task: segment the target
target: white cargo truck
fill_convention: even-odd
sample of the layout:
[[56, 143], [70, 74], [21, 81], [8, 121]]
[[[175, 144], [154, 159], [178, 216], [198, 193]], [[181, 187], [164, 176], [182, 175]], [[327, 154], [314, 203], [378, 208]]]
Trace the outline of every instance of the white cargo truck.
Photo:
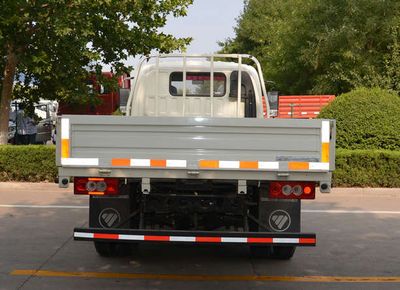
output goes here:
[[316, 234], [301, 232], [301, 199], [314, 199], [318, 186], [320, 192], [330, 192], [332, 172], [335, 166], [335, 122], [331, 120], [270, 119], [263, 76], [259, 62], [252, 56], [239, 54], [221, 55], [173, 55], [146, 56], [138, 67], [126, 109], [126, 116], [89, 116], [63, 115], [58, 121], [57, 163], [60, 187], [67, 187], [73, 179], [74, 194], [89, 195], [89, 228], [74, 228], [74, 239], [93, 241], [97, 252], [104, 256], [116, 255], [141, 243], [243, 244], [250, 247], [250, 253], [258, 256], [290, 259], [298, 246], [316, 246]]

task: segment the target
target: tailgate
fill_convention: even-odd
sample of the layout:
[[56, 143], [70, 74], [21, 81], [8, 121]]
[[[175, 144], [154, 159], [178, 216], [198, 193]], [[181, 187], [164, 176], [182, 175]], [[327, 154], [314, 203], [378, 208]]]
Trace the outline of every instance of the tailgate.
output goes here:
[[64, 115], [58, 121], [57, 162], [60, 177], [79, 176], [106, 176], [128, 178], [190, 178], [213, 179], [272, 180], [283, 178], [287, 180], [330, 181], [331, 173], [334, 169], [335, 151], [335, 124], [334, 120], [264, 119], [165, 117], [88, 116]]

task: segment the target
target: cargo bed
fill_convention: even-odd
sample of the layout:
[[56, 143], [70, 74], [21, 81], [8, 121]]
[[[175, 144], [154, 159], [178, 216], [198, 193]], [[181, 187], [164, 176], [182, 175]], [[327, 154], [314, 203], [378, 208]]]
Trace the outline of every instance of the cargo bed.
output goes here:
[[58, 121], [57, 163], [60, 179], [72, 176], [99, 176], [124, 178], [209, 179], [232, 180], [304, 180], [330, 183], [332, 172], [335, 166], [335, 122], [331, 120], [268, 119], [168, 117], [82, 116], [72, 115], [65, 115]]

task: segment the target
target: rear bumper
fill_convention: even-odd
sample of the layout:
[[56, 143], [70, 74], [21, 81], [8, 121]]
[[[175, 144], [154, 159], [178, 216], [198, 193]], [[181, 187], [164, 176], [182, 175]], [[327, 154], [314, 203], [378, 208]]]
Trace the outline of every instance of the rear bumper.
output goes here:
[[118, 242], [135, 242], [188, 243], [230, 244], [266, 245], [289, 246], [316, 246], [316, 235], [313, 233], [289, 233], [267, 232], [263, 233], [257, 232], [226, 232], [204, 231], [177, 231], [155, 230], [119, 229], [82, 228], [74, 228], [74, 240]]

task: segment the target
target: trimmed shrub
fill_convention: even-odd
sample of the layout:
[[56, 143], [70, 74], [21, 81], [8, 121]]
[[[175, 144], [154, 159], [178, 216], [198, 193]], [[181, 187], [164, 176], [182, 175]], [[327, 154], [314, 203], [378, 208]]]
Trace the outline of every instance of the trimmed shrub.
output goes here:
[[338, 149], [336, 153], [336, 169], [333, 174], [333, 186], [350, 187], [400, 187], [400, 151], [378, 150], [352, 150]]
[[400, 150], [400, 98], [397, 94], [377, 88], [372, 89], [360, 88], [339, 96], [330, 104], [322, 110], [318, 118], [336, 119], [337, 125], [337, 147], [348, 149], [377, 149]]
[[53, 182], [57, 174], [57, 168], [55, 164], [55, 146], [32, 145], [24, 146], [5, 145], [0, 147], [0, 181], [21, 181], [30, 182], [49, 181]]

